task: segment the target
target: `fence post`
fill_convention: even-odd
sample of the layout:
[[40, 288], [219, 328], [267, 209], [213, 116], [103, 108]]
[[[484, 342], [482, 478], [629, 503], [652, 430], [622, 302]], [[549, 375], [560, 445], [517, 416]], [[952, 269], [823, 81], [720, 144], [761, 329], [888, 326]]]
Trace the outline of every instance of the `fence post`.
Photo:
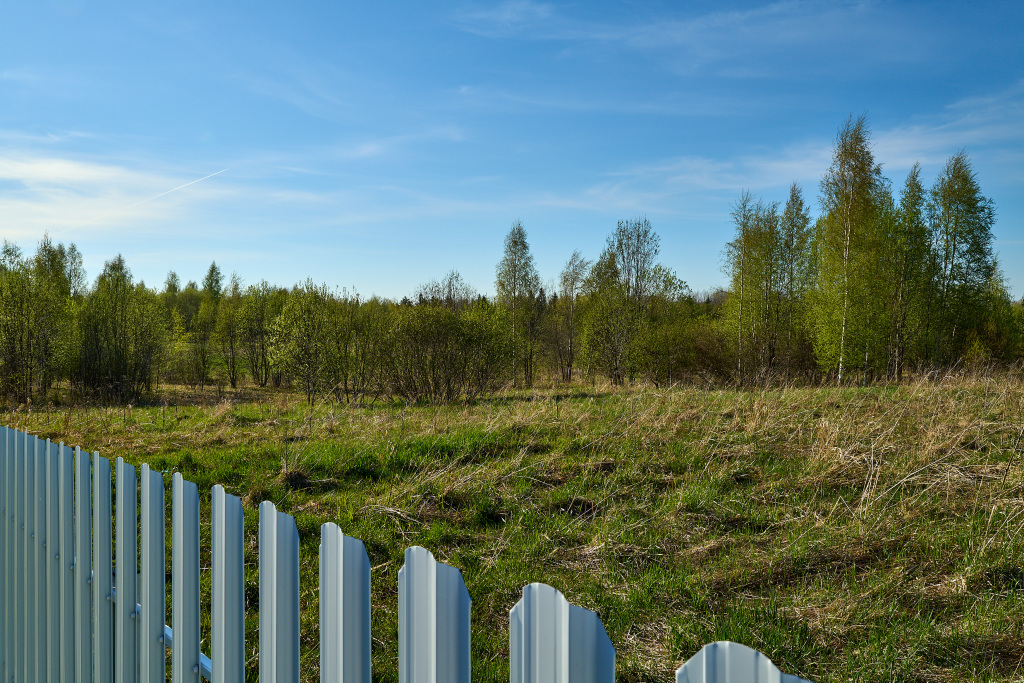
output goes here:
[[706, 645], [676, 671], [676, 683], [745, 683], [751, 681], [764, 681], [768, 683], [811, 683], [794, 675], [781, 673], [768, 657], [742, 644], [726, 641], [720, 641]]
[[433, 554], [421, 547], [415, 546], [405, 550], [405, 565], [399, 570], [399, 683], [470, 683], [470, 598], [459, 569], [434, 561]]
[[151, 470], [148, 464], [143, 464], [141, 470], [141, 543], [142, 547], [141, 568], [141, 604], [139, 645], [140, 679], [143, 683], [163, 683], [165, 679], [166, 657], [164, 642], [164, 629], [166, 617], [165, 574], [165, 494], [163, 480], [160, 472]]
[[181, 473], [175, 473], [173, 478], [172, 497], [172, 621], [173, 635], [172, 658], [172, 683], [194, 683], [200, 680], [200, 633], [199, 548], [199, 503], [196, 485], [183, 479]]
[[259, 683], [299, 683], [299, 635], [298, 534], [294, 519], [289, 515], [278, 512], [272, 503], [265, 501], [259, 505], [259, 562], [260, 584], [259, 645]]
[[60, 679], [60, 643], [61, 623], [60, 590], [61, 577], [60, 552], [60, 512], [59, 507], [60, 485], [60, 456], [63, 445], [47, 441], [45, 505], [47, 524], [46, 539], [42, 553], [46, 569], [47, 625], [46, 681], [57, 683]]
[[510, 611], [510, 679], [512, 683], [613, 683], [615, 678], [615, 652], [603, 626], [595, 613], [569, 603], [561, 592], [545, 584], [533, 583], [523, 588], [522, 598]]
[[244, 633], [245, 608], [244, 603], [244, 517], [240, 498], [226, 494], [221, 484], [212, 488], [211, 521], [211, 561], [213, 574], [211, 592], [211, 679], [213, 683], [243, 683], [245, 678], [245, 656]]
[[61, 622], [60, 645], [60, 676], [58, 680], [62, 683], [73, 683], [75, 670], [75, 629], [76, 621], [74, 555], [74, 452], [68, 447], [62, 445], [59, 454], [59, 513], [60, 521], [59, 546], [57, 550], [60, 569], [60, 600]]
[[320, 680], [344, 683], [371, 683], [370, 565], [364, 544], [357, 539], [347, 536], [332, 522], [321, 525], [319, 568], [320, 605]]
[[115, 658], [114, 683], [136, 683], [137, 677], [138, 630], [137, 605], [137, 512], [136, 473], [134, 467], [124, 462], [123, 458], [118, 457], [116, 463], [116, 562], [115, 569], [116, 583]]

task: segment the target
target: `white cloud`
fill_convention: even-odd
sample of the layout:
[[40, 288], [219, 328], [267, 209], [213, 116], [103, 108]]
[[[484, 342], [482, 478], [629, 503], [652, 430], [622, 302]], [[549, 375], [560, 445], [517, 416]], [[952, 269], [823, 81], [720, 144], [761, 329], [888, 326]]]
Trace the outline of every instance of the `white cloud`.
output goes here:
[[536, 28], [555, 16], [553, 8], [550, 4], [532, 2], [528, 0], [510, 0], [491, 7], [474, 6], [464, 8], [455, 14], [456, 23], [469, 32], [491, 37], [509, 35]]
[[55, 236], [67, 233], [73, 239], [84, 231], [92, 233], [130, 227], [135, 230], [179, 216], [190, 202], [211, 197], [216, 192], [201, 185], [183, 186], [197, 178], [168, 172], [143, 171], [119, 165], [27, 152], [7, 152], [0, 159], [0, 213], [4, 218], [5, 233], [14, 240], [35, 239], [47, 232]]
[[687, 18], [676, 12], [641, 21], [600, 22], [574, 18], [547, 5], [528, 2], [507, 2], [485, 9], [476, 6], [456, 13], [455, 24], [469, 32], [496, 38], [514, 37], [599, 46], [603, 50], [614, 47], [633, 52], [655, 55], [670, 69], [681, 74], [740, 78], [777, 77], [809, 72], [829, 72], [833, 77], [843, 75], [834, 71], [837, 63], [856, 64], [858, 74], [871, 65], [926, 61], [932, 53], [933, 39], [919, 22], [907, 31], [909, 19], [892, 6], [876, 2], [813, 0], [785, 0], [749, 10], [718, 11]]

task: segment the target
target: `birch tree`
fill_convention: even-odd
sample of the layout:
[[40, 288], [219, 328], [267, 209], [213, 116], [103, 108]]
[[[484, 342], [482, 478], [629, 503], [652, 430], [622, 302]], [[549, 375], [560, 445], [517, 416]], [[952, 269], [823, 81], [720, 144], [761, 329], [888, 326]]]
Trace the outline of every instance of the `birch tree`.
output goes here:
[[931, 232], [936, 269], [937, 308], [935, 316], [937, 322], [936, 349], [937, 360], [949, 360], [956, 356], [964, 344], [965, 331], [970, 328], [984, 308], [985, 294], [995, 268], [992, 249], [992, 229], [995, 218], [994, 203], [982, 194], [977, 178], [966, 152], [960, 151], [949, 159], [937, 178], [929, 196], [926, 211]]
[[811, 315], [812, 338], [819, 364], [824, 371], [838, 370], [838, 382], [843, 382], [847, 367], [858, 362], [851, 358], [862, 346], [863, 337], [869, 326], [871, 270], [877, 255], [877, 202], [882, 181], [881, 168], [874, 161], [866, 117], [850, 118], [840, 130], [835, 141], [832, 164], [820, 184], [822, 216], [816, 225], [814, 248], [817, 252], [817, 271]]
[[511, 323], [511, 350], [513, 386], [517, 383], [518, 367], [523, 367], [525, 383], [529, 387], [532, 383], [532, 369], [537, 339], [527, 334], [538, 328], [530, 323], [540, 285], [540, 279], [528, 244], [526, 231], [520, 221], [515, 221], [505, 239], [503, 256], [497, 267], [495, 287], [498, 302], [509, 310]]

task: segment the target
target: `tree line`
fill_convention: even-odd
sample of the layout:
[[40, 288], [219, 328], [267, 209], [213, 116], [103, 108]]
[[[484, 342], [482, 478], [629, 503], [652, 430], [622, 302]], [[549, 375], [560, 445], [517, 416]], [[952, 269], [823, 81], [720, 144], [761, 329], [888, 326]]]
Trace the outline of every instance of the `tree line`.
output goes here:
[[900, 379], [907, 369], [931, 371], [964, 362], [1010, 361], [1021, 356], [1022, 310], [1012, 302], [992, 247], [995, 210], [992, 200], [984, 196], [967, 154], [962, 150], [948, 159], [929, 190], [924, 187], [919, 163], [912, 167], [897, 195], [874, 158], [865, 117], [850, 118], [837, 134], [832, 163], [820, 182], [820, 215], [813, 222], [799, 186], [793, 185], [784, 207], [743, 193], [732, 207], [735, 237], [726, 247], [726, 267], [731, 282], [722, 322], [732, 331], [736, 377], [744, 379], [773, 375], [822, 373], [842, 383], [852, 375], [865, 382], [880, 377]]
[[512, 223], [496, 273], [494, 297], [481, 296], [454, 270], [397, 301], [334, 289], [309, 281], [287, 289], [263, 281], [247, 286], [212, 263], [202, 283], [182, 283], [173, 270], [159, 291], [135, 281], [122, 256], [108, 261], [94, 282], [88, 284], [78, 249], [44, 238], [31, 256], [5, 240], [0, 260], [0, 395], [18, 401], [61, 398], [130, 402], [167, 384], [196, 387], [249, 385], [300, 390], [309, 402], [328, 396], [340, 401], [390, 400], [446, 402], [480, 396], [506, 386], [530, 388], [539, 381], [569, 383], [606, 378], [616, 385], [644, 380], [659, 386], [690, 381], [749, 384], [780, 380], [863, 382], [977, 362], [1013, 362], [1024, 355], [1024, 312], [1012, 299], [992, 251], [993, 202], [983, 195], [965, 152], [952, 156], [927, 191], [915, 164], [896, 197], [873, 156], [865, 118], [851, 118], [837, 133], [832, 163], [819, 184], [820, 217], [813, 219], [800, 187], [794, 183], [784, 206], [743, 192], [731, 208], [736, 237], [724, 247], [724, 270], [731, 280], [728, 289], [696, 294], [670, 269], [658, 262], [661, 241], [646, 216], [619, 221], [594, 262], [574, 251], [556, 279], [545, 284], [537, 271], [522, 222]]

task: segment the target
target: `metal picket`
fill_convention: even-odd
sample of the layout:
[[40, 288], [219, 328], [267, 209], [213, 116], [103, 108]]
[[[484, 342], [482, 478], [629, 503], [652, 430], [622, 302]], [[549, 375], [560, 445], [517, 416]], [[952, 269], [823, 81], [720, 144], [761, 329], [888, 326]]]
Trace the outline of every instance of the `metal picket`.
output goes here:
[[166, 615], [165, 538], [165, 494], [162, 476], [158, 471], [151, 470], [147, 463], [141, 466], [141, 551], [139, 656], [140, 682], [145, 683], [163, 683], [165, 679], [166, 657], [164, 641], [164, 631]]
[[58, 503], [60, 520], [59, 543], [56, 553], [60, 568], [59, 589], [59, 599], [61, 618], [61, 626], [59, 652], [61, 683], [74, 683], [76, 657], [75, 646], [76, 611], [74, 574], [74, 545], [75, 535], [74, 518], [74, 469], [75, 461], [74, 452], [68, 447], [62, 444], [59, 455]]
[[114, 608], [112, 550], [111, 471], [109, 460], [94, 453], [93, 466], [93, 579], [92, 583], [93, 597], [94, 643], [93, 661], [94, 671], [93, 680], [99, 683], [113, 680]]
[[116, 462], [116, 540], [115, 589], [116, 629], [114, 667], [114, 683], [136, 683], [138, 674], [138, 632], [137, 587], [138, 576], [137, 567], [137, 502], [135, 469], [119, 457]]
[[3, 558], [0, 562], [0, 681], [7, 681], [7, 673], [6, 634], [9, 599], [8, 594], [8, 578], [7, 565], [11, 556], [10, 550], [6, 545], [9, 525], [8, 510], [9, 493], [7, 489], [7, 472], [8, 450], [7, 438], [8, 428], [4, 426], [0, 428], [0, 552]]
[[56, 444], [47, 440], [47, 449], [45, 461], [45, 480], [46, 538], [42, 548], [46, 579], [46, 617], [47, 621], [46, 640], [47, 644], [46, 661], [46, 680], [50, 682], [60, 681], [60, 634], [61, 630], [60, 593], [61, 568], [59, 554], [60, 538], [59, 483], [60, 454], [63, 444]]
[[244, 622], [245, 618], [244, 595], [244, 519], [241, 501], [238, 497], [227, 494], [222, 486], [216, 484], [212, 491], [211, 518], [211, 561], [213, 576], [211, 591], [212, 596], [211, 613], [211, 657], [212, 663], [211, 680], [215, 683], [243, 683], [245, 674]]
[[172, 647], [172, 683], [197, 683], [200, 679], [200, 604], [199, 523], [199, 505], [198, 492], [195, 484], [184, 480], [180, 473], [174, 473], [172, 489], [172, 615], [173, 640]]
[[319, 550], [320, 622], [320, 679], [344, 683], [369, 683], [371, 679], [370, 580], [370, 564], [363, 542], [347, 536], [333, 522], [321, 525], [321, 542]]
[[809, 683], [811, 682], [793, 675], [783, 673], [764, 655], [742, 644], [726, 641], [720, 641], [706, 645], [676, 671], [676, 683]]
[[431, 553], [422, 547], [415, 546], [405, 550], [405, 563], [399, 572], [399, 683], [470, 683], [470, 598], [460, 571], [455, 568], [436, 561]]
[[92, 575], [92, 535], [91, 462], [89, 453], [81, 451], [80, 447], [75, 448], [75, 594], [75, 683], [88, 683], [92, 681], [93, 667], [93, 646], [92, 595], [91, 591]]
[[570, 604], [560, 592], [544, 583], [533, 583], [524, 587], [522, 597], [510, 611], [510, 679], [512, 683], [613, 683], [615, 675], [615, 651], [596, 613]]
[[7, 566], [12, 556], [11, 550], [6, 543], [9, 536], [10, 516], [8, 506], [10, 499], [10, 492], [8, 488], [8, 465], [9, 457], [8, 435], [11, 430], [4, 426], [0, 428], [0, 551], [3, 555], [3, 559], [0, 563], [0, 681], [8, 681], [7, 656], [7, 623], [10, 611], [9, 574]]
[[259, 564], [260, 586], [259, 639], [259, 679], [261, 683], [299, 683], [299, 616], [298, 535], [294, 517], [278, 512], [272, 503], [265, 501], [259, 505]]
[[35, 477], [36, 439], [26, 433], [23, 440], [24, 481], [22, 494], [23, 524], [24, 528], [22, 549], [23, 583], [24, 596], [22, 599], [23, 628], [22, 659], [19, 680], [28, 683], [35, 683], [36, 643], [36, 585], [37, 573], [35, 563], [36, 557], [34, 549], [35, 533], [35, 507], [34, 503]]

